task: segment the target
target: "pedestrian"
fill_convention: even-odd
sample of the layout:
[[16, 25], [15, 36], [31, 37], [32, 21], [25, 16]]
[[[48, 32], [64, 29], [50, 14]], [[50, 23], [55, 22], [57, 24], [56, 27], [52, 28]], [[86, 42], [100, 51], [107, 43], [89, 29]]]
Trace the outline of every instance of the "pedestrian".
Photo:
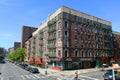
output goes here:
[[77, 70], [74, 74], [74, 80], [78, 80], [78, 72]]

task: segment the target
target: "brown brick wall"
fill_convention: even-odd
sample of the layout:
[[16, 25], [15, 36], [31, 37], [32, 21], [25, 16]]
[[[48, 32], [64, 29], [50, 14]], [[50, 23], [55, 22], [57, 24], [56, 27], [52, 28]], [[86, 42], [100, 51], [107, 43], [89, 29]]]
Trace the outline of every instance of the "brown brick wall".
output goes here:
[[20, 39], [22, 39], [21, 43], [21, 47], [24, 48], [25, 48], [25, 43], [29, 38], [36, 29], [37, 31], [37, 28], [28, 26], [23, 26], [22, 29], [22, 38]]
[[14, 50], [17, 50], [15, 49], [20, 48], [20, 44], [21, 46], [20, 42], [14, 42]]

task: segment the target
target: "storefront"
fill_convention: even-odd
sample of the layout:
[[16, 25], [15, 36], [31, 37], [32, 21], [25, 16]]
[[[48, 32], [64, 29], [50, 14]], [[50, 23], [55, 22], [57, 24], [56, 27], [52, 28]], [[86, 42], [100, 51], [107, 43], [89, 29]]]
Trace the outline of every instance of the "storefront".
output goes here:
[[91, 58], [61, 58], [63, 59], [57, 58], [50, 58], [50, 60], [49, 64], [50, 68], [60, 68], [60, 70], [71, 70], [80, 69], [91, 68], [95, 67], [95, 60]]

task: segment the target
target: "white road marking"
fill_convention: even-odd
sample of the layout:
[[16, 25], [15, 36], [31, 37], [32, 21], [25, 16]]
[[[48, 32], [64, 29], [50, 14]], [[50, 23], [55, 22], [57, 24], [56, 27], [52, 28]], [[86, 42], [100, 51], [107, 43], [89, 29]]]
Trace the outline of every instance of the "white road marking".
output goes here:
[[101, 80], [99, 79], [90, 77], [81, 75], [78, 76], [80, 77], [78, 78], [83, 77], [94, 80]]
[[1, 79], [0, 80], [9, 80], [9, 78], [7, 77], [1, 77]]
[[4, 77], [1, 77], [1, 80], [4, 80]]
[[6, 79], [7, 80], [9, 80], [8, 76]]
[[25, 80], [25, 77], [22, 75], [21, 74], [22, 79]]
[[38, 75], [34, 74], [35, 77], [40, 78]]
[[41, 78], [45, 78], [45, 76], [41, 76]]
[[29, 79], [30, 79], [32, 78], [27, 75], [24, 76], [27, 77]]
[[28, 75], [31, 77], [35, 79], [36, 77], [33, 75]]

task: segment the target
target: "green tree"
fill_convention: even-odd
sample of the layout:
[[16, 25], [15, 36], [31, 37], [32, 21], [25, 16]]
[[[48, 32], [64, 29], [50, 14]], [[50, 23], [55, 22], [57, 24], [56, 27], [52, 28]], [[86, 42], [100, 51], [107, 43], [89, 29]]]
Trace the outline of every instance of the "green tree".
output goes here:
[[24, 48], [17, 48], [14, 52], [8, 55], [8, 58], [13, 60], [16, 61], [24, 61], [26, 56], [27, 56]]

